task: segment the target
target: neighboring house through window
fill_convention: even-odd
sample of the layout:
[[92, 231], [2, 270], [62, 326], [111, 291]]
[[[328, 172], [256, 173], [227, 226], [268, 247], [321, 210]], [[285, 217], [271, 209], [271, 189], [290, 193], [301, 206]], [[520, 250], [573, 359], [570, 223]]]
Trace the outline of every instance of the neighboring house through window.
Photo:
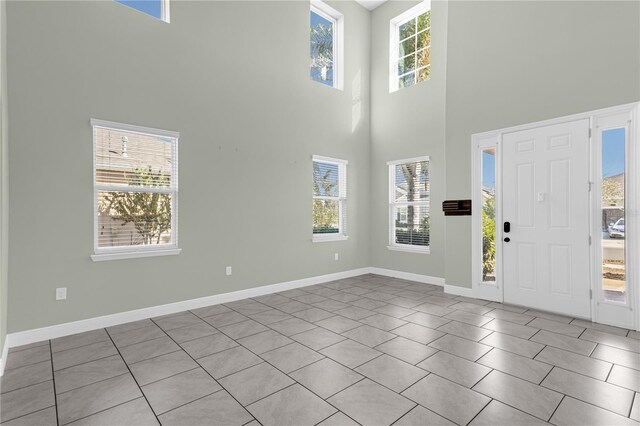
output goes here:
[[430, 79], [431, 69], [430, 55], [431, 51], [431, 19], [430, 2], [426, 0], [390, 21], [390, 92]]
[[177, 254], [177, 216], [178, 176], [177, 151], [179, 133], [97, 120], [92, 120], [94, 147], [94, 203], [95, 225], [94, 260], [101, 260], [167, 254]]
[[323, 2], [316, 0], [311, 1], [310, 18], [310, 78], [313, 80], [331, 87], [342, 89], [343, 69], [343, 15]]
[[348, 161], [318, 156], [313, 156], [313, 241], [326, 241], [346, 239], [346, 203], [347, 199], [346, 192], [346, 169]]
[[430, 240], [429, 208], [430, 190], [429, 165], [429, 156], [389, 162], [389, 180], [390, 184], [389, 201], [390, 228], [389, 237], [389, 249], [396, 250], [428, 253]]

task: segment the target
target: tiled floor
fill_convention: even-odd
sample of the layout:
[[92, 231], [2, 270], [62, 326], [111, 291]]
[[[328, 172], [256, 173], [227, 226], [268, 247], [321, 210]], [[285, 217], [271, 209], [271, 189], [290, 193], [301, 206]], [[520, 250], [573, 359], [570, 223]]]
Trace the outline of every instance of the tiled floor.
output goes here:
[[441, 287], [372, 275], [367, 275], [113, 327], [11, 349], [1, 387], [1, 425], [252, 425], [414, 425], [441, 424], [504, 425], [553, 423], [559, 425], [626, 425], [640, 422], [640, 333], [541, 312], [444, 294]]

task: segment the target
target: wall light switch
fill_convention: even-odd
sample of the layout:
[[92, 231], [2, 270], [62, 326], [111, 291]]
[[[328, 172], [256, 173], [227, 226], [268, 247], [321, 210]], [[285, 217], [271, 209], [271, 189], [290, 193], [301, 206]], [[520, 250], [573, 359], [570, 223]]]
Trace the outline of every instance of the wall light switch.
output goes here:
[[228, 276], [232, 275], [232, 268], [231, 266], [227, 266], [226, 269], [226, 275]]
[[67, 288], [65, 287], [61, 288], [56, 288], [56, 300], [65, 300], [67, 297]]
[[334, 256], [334, 258], [337, 262], [339, 259], [339, 253], [335, 253]]

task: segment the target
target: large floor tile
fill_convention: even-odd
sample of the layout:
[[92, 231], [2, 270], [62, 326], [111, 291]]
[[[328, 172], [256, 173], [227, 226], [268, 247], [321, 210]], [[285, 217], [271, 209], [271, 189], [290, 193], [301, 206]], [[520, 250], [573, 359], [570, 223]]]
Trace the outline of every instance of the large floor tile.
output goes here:
[[196, 368], [198, 365], [189, 355], [182, 351], [178, 351], [129, 365], [131, 372], [140, 386], [142, 386], [166, 378], [170, 376]]
[[451, 335], [444, 335], [444, 336], [430, 343], [429, 346], [472, 361], [475, 361], [489, 351], [491, 347], [484, 344], [472, 341], [459, 337]]
[[318, 352], [350, 368], [354, 368], [382, 354], [380, 352], [370, 348], [357, 342], [350, 340], [345, 340], [329, 347], [323, 349]]
[[638, 425], [635, 421], [625, 417], [573, 398], [569, 397], [565, 397], [551, 419], [551, 423], [560, 426], [573, 426], [577, 425], [586, 426], [613, 425], [619, 426], [630, 425]]
[[160, 338], [139, 343], [124, 347], [120, 349], [120, 353], [125, 361], [129, 364], [131, 364], [151, 358], [180, 350], [182, 349], [169, 337], [165, 336]]
[[495, 331], [510, 335], [524, 339], [528, 339], [532, 337], [539, 329], [514, 323], [509, 321], [498, 319], [493, 319], [492, 321], [487, 323], [482, 326], [489, 330]]
[[105, 328], [76, 334], [62, 337], [51, 340], [51, 348], [52, 352], [57, 352], [74, 348], [102, 341], [110, 340]]
[[454, 335], [471, 340], [476, 341], [476, 342], [484, 338], [493, 332], [479, 327], [477, 327], [456, 321], [452, 321], [438, 328], [439, 331]]
[[293, 315], [293, 313], [301, 311], [312, 308], [312, 306], [295, 300], [290, 301], [279, 305], [278, 304], [277, 309], [283, 312], [288, 313]]
[[640, 370], [640, 357], [637, 353], [624, 350], [605, 345], [598, 344], [596, 348], [591, 355], [591, 357], [611, 363], [620, 365], [638, 370]]
[[379, 329], [368, 325], [364, 325], [362, 326], [342, 333], [343, 336], [363, 344], [370, 347], [376, 346], [392, 339], [396, 337], [396, 335]]
[[346, 367], [332, 360], [326, 358], [317, 362], [300, 369], [290, 374], [291, 377], [321, 397], [325, 399], [350, 386], [362, 379], [363, 376]]
[[58, 394], [93, 383], [113, 377], [128, 373], [128, 368], [119, 354], [109, 357], [63, 369], [55, 372], [55, 387]]
[[359, 320], [365, 318], [369, 316], [376, 315], [374, 311], [354, 306], [351, 306], [335, 311], [335, 313], [348, 318], [355, 320]]
[[264, 325], [269, 325], [276, 322], [288, 319], [293, 318], [292, 316], [279, 310], [275, 309], [270, 309], [272, 310], [262, 312], [255, 314], [249, 315], [250, 318]]
[[492, 400], [473, 420], [470, 424], [472, 426], [494, 426], [498, 425], [513, 426], [525, 426], [546, 425], [547, 423], [530, 415], [511, 407], [496, 400]]
[[314, 425], [336, 413], [336, 409], [297, 383], [250, 405], [247, 408], [262, 425], [267, 426], [283, 426], [290, 425], [294, 426]]
[[502, 320], [522, 325], [529, 323], [535, 317], [502, 309], [495, 309], [485, 314], [485, 316], [490, 317], [496, 318]]
[[237, 342], [244, 346], [253, 352], [259, 354], [293, 343], [293, 340], [273, 330], [269, 330], [243, 338], [237, 340]]
[[456, 424], [431, 411], [419, 405], [418, 405], [398, 420], [393, 426], [423, 426], [427, 425], [448, 426], [452, 426]]
[[191, 340], [218, 333], [217, 329], [205, 322], [200, 321], [195, 324], [189, 326], [166, 330], [167, 334], [175, 341], [178, 343], [182, 343]]
[[362, 326], [363, 323], [338, 315], [316, 322], [315, 325], [320, 326], [329, 330], [336, 333], [340, 334], [358, 327]]
[[614, 365], [607, 380], [607, 382], [632, 390], [636, 392], [640, 392], [640, 371], [617, 365]]
[[526, 325], [528, 326], [539, 329], [550, 331], [555, 333], [567, 335], [568, 336], [578, 338], [585, 330], [585, 328], [570, 324], [567, 324], [541, 318], [536, 318]]
[[401, 417], [415, 406], [413, 402], [368, 379], [365, 379], [331, 397], [328, 401], [347, 415], [363, 425], [390, 425]]
[[163, 426], [192, 426], [213, 425], [240, 426], [246, 424], [253, 418], [240, 404], [225, 391], [220, 391], [213, 394], [197, 400], [162, 415], [159, 418]]
[[289, 336], [313, 329], [317, 327], [316, 325], [303, 320], [298, 318], [291, 318], [285, 320], [270, 324], [269, 327], [274, 330], [286, 336]]
[[580, 337], [580, 339], [603, 344], [625, 350], [640, 353], [640, 340], [620, 336], [591, 329], [587, 329]]
[[[403, 318], [404, 321], [408, 321], [419, 325], [434, 329], [446, 324], [453, 319], [448, 319], [435, 315], [428, 314], [423, 312], [416, 312]], [[461, 311], [453, 311], [456, 312], [463, 312]]]
[[487, 345], [520, 355], [532, 358], [540, 352], [544, 348], [544, 344], [522, 339], [497, 332], [495, 332], [483, 339], [480, 343]]
[[8, 370], [23, 367], [40, 363], [51, 359], [51, 351], [49, 345], [43, 345], [16, 352], [14, 352], [7, 356], [5, 367], [5, 370]]
[[488, 396], [546, 421], [549, 419], [560, 402], [562, 398], [561, 394], [532, 383], [495, 370], [494, 370], [476, 385], [473, 389]]
[[233, 309], [238, 312], [244, 315], [250, 315], [271, 310], [272, 309], [270, 306], [257, 302], [249, 303], [234, 307]]
[[579, 374], [558, 368], [554, 368], [541, 384], [546, 387], [600, 407], [627, 416], [630, 410], [634, 396], [634, 392], [624, 388]]
[[530, 309], [523, 313], [528, 315], [557, 322], [568, 324], [573, 320], [573, 318], [544, 311], [534, 310], [535, 309]]
[[52, 426], [57, 424], [57, 417], [56, 408], [52, 406], [8, 421], [2, 423], [2, 426], [29, 426], [52, 425]]
[[478, 363], [531, 382], [538, 384], [543, 380], [552, 368], [551, 365], [496, 348], [489, 352], [477, 361]]
[[480, 327], [489, 322], [492, 321], [493, 318], [480, 315], [465, 311], [460, 310], [456, 310], [444, 316], [445, 319], [454, 320], [459, 322], [468, 324], [474, 326]]
[[489, 398], [481, 394], [433, 374], [432, 373], [402, 393], [402, 395], [418, 403], [424, 407], [458, 424], [465, 425], [471, 421], [489, 402]]
[[444, 316], [454, 311], [454, 310], [446, 307], [430, 303], [426, 302], [428, 303], [423, 303], [412, 308], [416, 311], [438, 316]]
[[79, 364], [92, 361], [114, 355], [119, 353], [111, 340], [107, 340], [68, 350], [53, 353], [53, 366], [55, 370], [66, 368]]
[[355, 369], [358, 373], [399, 393], [401, 392], [428, 374], [422, 369], [387, 355], [383, 355], [366, 363]]
[[155, 415], [144, 397], [136, 399], [84, 418], [72, 423], [73, 426], [95, 426], [118, 425], [155, 426], [159, 424]]
[[35, 412], [54, 405], [55, 401], [54, 390], [52, 381], [45, 382], [4, 393], [0, 396], [0, 422], [5, 422]]
[[49, 381], [53, 379], [51, 361], [44, 361], [40, 363], [8, 370], [6, 370], [0, 380], [0, 391], [2, 394], [22, 388], [47, 381]]
[[627, 336], [628, 330], [622, 328], [596, 323], [590, 321], [579, 319], [573, 319], [570, 324], [603, 332], [605, 332], [621, 336]]
[[165, 318], [154, 318], [153, 321], [161, 328], [166, 331], [179, 328], [184, 327], [195, 325], [202, 323], [202, 320], [198, 317], [190, 312], [186, 312], [179, 315], [175, 315]]
[[459, 384], [470, 388], [479, 381], [491, 371], [491, 369], [478, 364], [445, 352], [441, 351], [421, 362], [416, 366], [433, 373]]
[[221, 314], [217, 314], [209, 317], [204, 318], [204, 321], [213, 326], [218, 328], [241, 322], [247, 321], [249, 318], [235, 311], [227, 312]]
[[205, 396], [221, 390], [220, 385], [208, 374], [203, 369], [199, 368], [178, 374], [142, 387], [142, 389], [154, 412], [158, 415]]
[[[383, 305], [375, 307], [374, 313], [378, 313], [394, 317], [399, 319], [403, 319], [403, 318], [416, 312], [416, 310], [406, 308], [399, 306], [388, 304]], [[379, 304], [383, 302], [378, 302]]]
[[262, 398], [289, 386], [294, 383], [289, 377], [267, 363], [262, 363], [220, 379], [220, 384], [241, 403], [246, 406]]
[[231, 309], [221, 304], [217, 304], [219, 305], [215, 305], [207, 306], [202, 308], [192, 309], [191, 312], [195, 315], [201, 318], [205, 318], [224, 313], [233, 311]]
[[198, 363], [210, 374], [216, 379], [219, 379], [249, 367], [262, 363], [262, 359], [242, 346], [238, 346], [233, 348], [198, 359]]
[[156, 325], [149, 319], [145, 319], [121, 324], [109, 327], [106, 328], [107, 332], [112, 336], [118, 334], [122, 334], [122, 333], [149, 326]]
[[445, 332], [438, 331], [419, 325], [413, 323], [409, 323], [393, 330], [393, 333], [406, 338], [423, 344], [427, 344], [445, 335]]
[[111, 337], [116, 346], [120, 348], [130, 345], [166, 336], [165, 332], [154, 324], [151, 325], [110, 336]]
[[220, 331], [229, 337], [233, 339], [240, 339], [246, 337], [269, 330], [267, 327], [255, 321], [251, 320], [241, 322], [232, 324], [227, 326], [217, 327]]
[[321, 354], [295, 342], [290, 344], [268, 352], [261, 354], [262, 358], [280, 370], [286, 373], [289, 373], [319, 360], [324, 358]]
[[346, 303], [331, 299], [328, 299], [321, 302], [316, 303], [312, 304], [314, 306], [318, 308], [323, 309], [327, 311], [332, 312], [349, 307], [350, 305]]
[[347, 416], [339, 411], [323, 421], [317, 424], [320, 426], [359, 426], [359, 424], [352, 419]]
[[535, 358], [536, 360], [568, 370], [604, 381], [607, 377], [612, 368], [612, 364], [599, 360], [549, 346], [546, 346]]
[[294, 340], [314, 350], [320, 350], [346, 339], [346, 338], [323, 328], [318, 327], [314, 329], [290, 336]]
[[360, 322], [371, 326], [385, 331], [389, 331], [401, 326], [408, 322], [394, 317], [382, 314], [375, 314], [375, 315], [364, 318], [360, 320]]
[[198, 359], [239, 345], [236, 341], [221, 333], [219, 333], [182, 343], [181, 346], [187, 353], [195, 359]]
[[334, 313], [321, 309], [315, 307], [307, 309], [293, 313], [292, 315], [299, 318], [309, 322], [315, 322], [334, 316]]
[[57, 396], [59, 424], [63, 425], [118, 405], [131, 400], [141, 397], [142, 393], [130, 373], [115, 377], [64, 393]]

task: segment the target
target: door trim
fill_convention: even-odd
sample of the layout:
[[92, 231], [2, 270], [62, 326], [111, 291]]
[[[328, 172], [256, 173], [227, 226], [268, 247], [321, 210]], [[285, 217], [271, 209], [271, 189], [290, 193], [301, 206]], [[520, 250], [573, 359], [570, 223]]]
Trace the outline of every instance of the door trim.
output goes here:
[[[481, 282], [482, 254], [482, 205], [481, 184], [482, 180], [481, 169], [482, 150], [494, 146], [496, 150], [496, 241], [502, 241], [502, 186], [501, 153], [504, 134], [571, 122], [589, 118], [591, 131], [590, 144], [590, 164], [593, 165], [593, 152], [595, 136], [595, 122], [604, 118], [626, 113], [632, 117], [629, 133], [629, 142], [628, 165], [640, 163], [640, 102], [626, 104], [530, 123], [475, 134], [471, 136], [472, 192], [472, 288], [474, 297], [500, 302], [504, 301], [504, 289], [502, 279], [503, 256], [501, 248], [502, 244], [496, 244], [496, 285]], [[627, 259], [640, 259], [640, 171], [633, 167], [628, 167], [627, 185], [629, 234], [631, 236], [627, 241]], [[627, 283], [629, 291], [630, 308], [634, 313], [631, 321], [628, 325], [615, 324], [640, 331], [640, 262], [627, 262]], [[594, 296], [601, 278], [595, 267], [590, 267], [590, 287]], [[603, 318], [598, 318], [596, 297], [592, 297], [592, 322], [603, 322]], [[590, 191], [590, 203], [592, 213], [596, 205], [595, 192]], [[595, 251], [598, 244], [591, 244], [590, 255], [592, 265], [596, 255]], [[593, 166], [591, 166], [591, 180], [593, 181]], [[593, 233], [592, 226], [589, 233]]]

